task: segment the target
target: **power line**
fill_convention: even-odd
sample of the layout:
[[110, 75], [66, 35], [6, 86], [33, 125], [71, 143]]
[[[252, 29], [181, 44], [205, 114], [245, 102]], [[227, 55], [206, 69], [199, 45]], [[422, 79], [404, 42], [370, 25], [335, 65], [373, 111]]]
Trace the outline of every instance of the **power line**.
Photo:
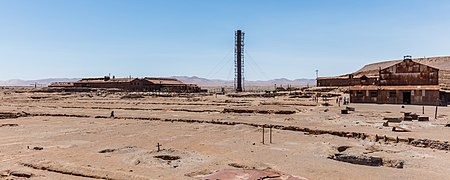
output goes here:
[[245, 52], [248, 55], [246, 56], [250, 58], [247, 59], [251, 60], [248, 62], [254, 63], [256, 68], [257, 68], [257, 72], [261, 74], [265, 78], [269, 80], [270, 79], [267, 75], [258, 64], [246, 49]]
[[225, 56], [208, 72], [207, 77], [208, 78], [214, 78], [218, 73], [222, 71], [224, 67], [228, 65], [229, 64], [226, 64], [231, 62], [230, 57], [233, 53], [233, 52], [232, 48], [231, 50], [227, 52]]

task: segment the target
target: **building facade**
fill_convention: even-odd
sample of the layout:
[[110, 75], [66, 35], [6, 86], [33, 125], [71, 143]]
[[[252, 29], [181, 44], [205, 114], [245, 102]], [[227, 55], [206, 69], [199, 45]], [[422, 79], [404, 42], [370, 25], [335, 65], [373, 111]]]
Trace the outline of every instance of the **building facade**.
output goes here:
[[187, 93], [191, 93], [202, 92], [201, 88], [194, 84], [186, 84], [176, 79], [170, 78], [152, 78], [148, 77], [142, 78], [118, 78], [106, 76], [102, 78], [84, 78], [76, 82], [63, 84], [59, 83], [54, 83], [48, 86], [51, 87], [56, 87], [79, 88], [107, 89], [117, 89], [127, 91], [152, 92], [170, 92]]
[[320, 87], [342, 87], [347, 86], [366, 85], [376, 85], [378, 81], [378, 76], [368, 76], [364, 75], [360, 76], [355, 76], [351, 74], [347, 74], [349, 75], [345, 75], [336, 77], [323, 77], [317, 78], [317, 86]]
[[390, 104], [404, 104], [427, 105], [445, 105], [445, 97], [440, 91], [440, 86], [351, 86], [350, 89], [350, 101], [353, 103], [367, 103]]
[[380, 67], [379, 72], [378, 81], [373, 85], [358, 85], [350, 86], [350, 98], [352, 103], [375, 103], [398, 104], [434, 105], [441, 105], [446, 104], [445, 93], [440, 92], [439, 79], [439, 70], [435, 68], [413, 61], [410, 56], [405, 56], [404, 60], [382, 69]]
[[[383, 84], [383, 80], [387, 78], [391, 79], [391, 85], [402, 85], [417, 84], [424, 81], [413, 77], [419, 77], [435, 79], [438, 77], [438, 83], [440, 86], [450, 90], [450, 56], [416, 58], [412, 59], [409, 55], [410, 62], [402, 62], [405, 60], [395, 60], [379, 62], [366, 65], [362, 68], [353, 73], [335, 77], [317, 77], [317, 86], [331, 86], [335, 87], [344, 86], [364, 85], [373, 84], [374, 80], [377, 84], [380, 79]], [[406, 73], [411, 73], [407, 81], [398, 80], [403, 82], [396, 82], [394, 76], [400, 73], [400, 77], [406, 77]], [[438, 73], [429, 73], [430, 77], [425, 77], [422, 75], [417, 75], [421, 72], [429, 72], [434, 71]], [[366, 76], [371, 82], [365, 83], [361, 77]], [[409, 69], [402, 69], [402, 67], [406, 67]], [[391, 73], [395, 70], [396, 73]], [[381, 69], [383, 72], [379, 73]], [[387, 69], [389, 67], [392, 69]]]

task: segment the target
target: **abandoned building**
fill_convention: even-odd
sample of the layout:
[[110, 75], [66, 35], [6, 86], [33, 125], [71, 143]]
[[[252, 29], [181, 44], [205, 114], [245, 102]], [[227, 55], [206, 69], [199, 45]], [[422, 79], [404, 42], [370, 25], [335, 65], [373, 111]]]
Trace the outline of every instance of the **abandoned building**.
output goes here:
[[60, 88], [69, 87], [74, 87], [74, 83], [72, 82], [55, 82], [51, 83], [48, 87], [62, 87]]
[[48, 87], [55, 87], [78, 88], [84, 88], [107, 89], [118, 89], [128, 91], [151, 92], [170, 92], [189, 93], [202, 92], [201, 88], [194, 84], [186, 84], [176, 79], [172, 78], [152, 78], [148, 77], [140, 78], [118, 78], [106, 76], [101, 78], [84, 78], [78, 81], [71, 83], [53, 83]]
[[394, 104], [438, 105], [447, 105], [449, 99], [445, 89], [449, 85], [450, 67], [450, 57], [445, 57], [423, 58], [414, 59], [410, 56], [405, 56], [403, 60], [390, 61], [366, 65], [361, 69], [354, 73], [337, 77], [319, 78], [317, 80], [318, 86], [349, 86], [350, 94], [351, 103], [371, 103]]
[[[353, 73], [334, 77], [317, 77], [317, 86], [322, 87], [328, 86], [329, 87], [354, 86], [355, 85], [377, 85], [378, 80], [379, 76], [379, 72], [381, 69], [385, 69], [399, 63], [404, 60], [392, 60], [390, 61], [386, 61], [365, 65], [364, 67]], [[422, 64], [439, 70], [438, 79], [440, 87], [450, 87], [450, 56], [443, 56], [441, 57], [418, 58], [410, 59], [414, 62]]]

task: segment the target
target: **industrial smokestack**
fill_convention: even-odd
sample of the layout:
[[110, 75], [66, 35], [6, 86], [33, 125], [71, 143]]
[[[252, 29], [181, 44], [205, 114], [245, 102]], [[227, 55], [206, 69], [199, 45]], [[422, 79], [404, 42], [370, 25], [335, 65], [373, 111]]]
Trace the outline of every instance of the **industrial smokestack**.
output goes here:
[[244, 70], [244, 52], [243, 54], [244, 48], [244, 34], [241, 30], [237, 30], [235, 33], [235, 88], [236, 92], [241, 92], [243, 91], [244, 77], [243, 78]]

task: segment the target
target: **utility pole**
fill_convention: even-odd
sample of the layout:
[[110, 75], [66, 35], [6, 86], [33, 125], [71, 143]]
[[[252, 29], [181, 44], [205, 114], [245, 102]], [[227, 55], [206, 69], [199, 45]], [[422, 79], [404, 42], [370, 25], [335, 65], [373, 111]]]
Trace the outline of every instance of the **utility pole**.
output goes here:
[[315, 71], [316, 73], [316, 86], [319, 86], [318, 79], [319, 74], [319, 70], [316, 69]]

